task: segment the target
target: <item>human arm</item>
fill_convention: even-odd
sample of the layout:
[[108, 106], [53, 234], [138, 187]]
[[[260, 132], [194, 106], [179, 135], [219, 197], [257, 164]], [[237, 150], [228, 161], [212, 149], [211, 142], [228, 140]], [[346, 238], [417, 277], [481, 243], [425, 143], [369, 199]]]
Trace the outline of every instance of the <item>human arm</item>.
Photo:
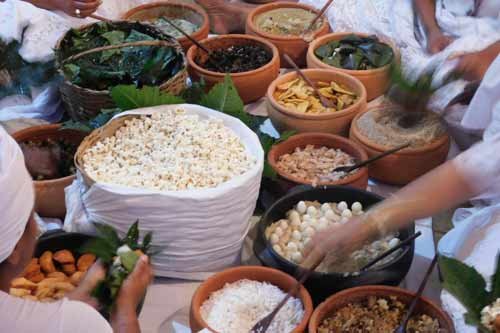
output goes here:
[[[101, 4], [101, 0], [23, 0], [41, 8], [51, 10], [60, 10], [71, 16], [79, 17], [83, 18], [88, 16], [95, 12]], [[81, 13], [77, 16], [77, 10]]]
[[413, 0], [414, 7], [424, 27], [424, 29], [427, 35], [427, 47], [430, 53], [434, 54], [439, 52], [446, 48], [452, 41], [451, 37], [444, 34], [438, 24], [435, 16], [436, 6], [435, 0]]
[[500, 41], [497, 41], [486, 48], [482, 50], [477, 52], [454, 56], [449, 59], [457, 58], [459, 59], [458, 63], [454, 71], [465, 79], [471, 81], [481, 81], [486, 73], [489, 67], [493, 62], [500, 54]]

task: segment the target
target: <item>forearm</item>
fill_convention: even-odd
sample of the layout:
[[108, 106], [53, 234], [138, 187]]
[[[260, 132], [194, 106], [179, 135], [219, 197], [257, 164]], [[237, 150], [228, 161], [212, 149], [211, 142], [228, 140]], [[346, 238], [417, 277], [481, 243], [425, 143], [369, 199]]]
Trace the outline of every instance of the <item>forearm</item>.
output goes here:
[[118, 304], [116, 309], [113, 314], [111, 318], [111, 323], [114, 333], [140, 333], [140, 328], [137, 316], [136, 309], [129, 306], [121, 306]]
[[37, 7], [49, 10], [57, 9], [56, 8], [52, 0], [24, 0], [22, 1], [28, 2], [32, 4]]
[[421, 20], [425, 30], [427, 34], [438, 32], [441, 30], [436, 20], [435, 15], [436, 7], [435, 0], [413, 0], [414, 7], [418, 15]]

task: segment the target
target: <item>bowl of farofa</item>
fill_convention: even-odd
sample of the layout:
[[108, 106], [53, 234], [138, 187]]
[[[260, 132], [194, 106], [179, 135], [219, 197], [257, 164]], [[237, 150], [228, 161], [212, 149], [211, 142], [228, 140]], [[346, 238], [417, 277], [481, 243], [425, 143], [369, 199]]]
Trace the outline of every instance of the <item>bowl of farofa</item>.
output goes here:
[[[280, 28], [280, 24], [278, 20], [277, 26], [270, 26], [266, 23], [276, 21], [277, 17], [285, 15], [295, 16], [299, 14], [305, 15], [303, 25], [299, 27], [307, 28], [319, 11], [312, 7], [307, 5], [290, 2], [274, 2], [256, 8], [248, 15], [246, 23], [246, 33], [264, 38], [273, 43], [278, 49], [281, 56], [283, 67], [290, 67], [283, 57], [284, 53], [288, 55], [296, 62], [298, 66], [303, 67], [306, 65], [306, 59], [307, 49], [309, 44], [302, 35], [304, 31], [292, 25], [289, 27], [290, 31], [272, 31]], [[323, 16], [316, 24], [311, 35], [311, 40], [326, 34], [331, 30], [327, 19]], [[288, 18], [289, 22], [292, 19]], [[287, 28], [283, 25], [282, 28]]]
[[391, 82], [390, 73], [391, 64], [398, 60], [398, 53], [394, 44], [389, 40], [383, 38], [379, 39], [379, 43], [387, 45], [391, 47], [393, 52], [393, 56], [391, 62], [381, 67], [361, 70], [352, 70], [330, 65], [321, 60], [316, 54], [317, 50], [321, 47], [331, 42], [341, 40], [349, 36], [353, 35], [361, 37], [369, 37], [369, 34], [353, 33], [331, 33], [316, 39], [310, 44], [307, 54], [307, 68], [318, 68], [333, 69], [353, 76], [359, 79], [363, 84], [367, 91], [367, 100], [370, 101], [384, 94], [389, 88]]
[[286, 188], [290, 188], [296, 185], [311, 185], [315, 186], [336, 185], [347, 185], [361, 189], [366, 189], [368, 182], [368, 167], [363, 167], [348, 173], [336, 174], [330, 173], [335, 167], [346, 166], [368, 159], [368, 155], [359, 145], [345, 138], [336, 135], [324, 133], [303, 133], [294, 136], [272, 147], [267, 156], [268, 162], [279, 176], [278, 181]]
[[[366, 98], [366, 90], [362, 83], [357, 79], [347, 74], [332, 70], [320, 69], [308, 69], [303, 71], [308, 78], [321, 89], [329, 87], [325, 85], [334, 83], [352, 94], [353, 102], [348, 106], [339, 107], [339, 110], [330, 108], [324, 111], [318, 112], [309, 112], [313, 105], [319, 110], [322, 106], [317, 104], [311, 104], [305, 112], [300, 111], [287, 105], [287, 100], [283, 98], [289, 92], [285, 90], [287, 84], [296, 80], [301, 80], [295, 72], [292, 72], [281, 76], [271, 83], [267, 91], [267, 111], [273, 126], [279, 131], [293, 130], [299, 132], [322, 132], [347, 136], [351, 122], [355, 115], [365, 110], [367, 105]], [[308, 95], [314, 95], [308, 87]]]
[[[267, 283], [278, 288], [285, 294], [294, 287], [297, 281], [289, 275], [275, 269], [258, 266], [242, 266], [231, 268], [215, 274], [201, 284], [196, 291], [193, 296], [190, 307], [190, 326], [193, 332], [197, 332], [204, 329], [208, 329], [213, 332], [218, 332], [209, 325], [203, 317], [201, 309], [214, 293], [219, 292], [231, 284], [237, 283], [240, 281], [254, 281]], [[296, 297], [302, 302], [303, 315], [302, 318], [291, 332], [296, 333], [300, 333], [306, 331], [308, 322], [313, 309], [312, 300], [307, 290], [302, 285]], [[242, 301], [252, 304], [259, 301], [264, 301], [267, 297], [261, 297], [255, 300], [251, 300], [250, 297], [245, 297]], [[281, 298], [274, 301], [280, 302]], [[266, 309], [270, 312], [273, 308]], [[224, 315], [220, 320], [225, 320]], [[248, 312], [253, 311], [249, 307]], [[281, 333], [291, 333], [289, 332], [278, 332]], [[254, 324], [261, 318], [259, 318]]]
[[[348, 289], [333, 295], [316, 308], [309, 323], [309, 333], [323, 333], [338, 332], [338, 327], [349, 322], [353, 325], [358, 324], [368, 331], [387, 332], [393, 332], [402, 320], [401, 318], [414, 297], [413, 293], [397, 287], [376, 286], [372, 285]], [[407, 332], [430, 332], [434, 333], [443, 332], [454, 333], [455, 331], [453, 323], [449, 316], [442, 309], [425, 297], [421, 297], [407, 328]], [[369, 325], [378, 325], [379, 330]], [[343, 326], [346, 332], [352, 332], [347, 328]]]

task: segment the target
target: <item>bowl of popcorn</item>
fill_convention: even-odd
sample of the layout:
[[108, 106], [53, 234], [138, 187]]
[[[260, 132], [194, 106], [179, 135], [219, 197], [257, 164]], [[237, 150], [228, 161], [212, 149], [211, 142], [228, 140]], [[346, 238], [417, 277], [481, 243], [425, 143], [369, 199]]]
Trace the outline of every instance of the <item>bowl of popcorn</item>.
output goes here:
[[[309, 323], [309, 333], [357, 332], [359, 327], [363, 327], [364, 332], [393, 332], [402, 322], [414, 295], [408, 291], [397, 287], [377, 286], [363, 286], [342, 291], [330, 297], [316, 308]], [[425, 297], [421, 297], [406, 328], [406, 332], [442, 333], [440, 332], [454, 333], [455, 329], [452, 321], [448, 314], [437, 305]]]
[[[351, 187], [333, 186], [312, 187], [303, 185], [295, 188], [269, 208], [262, 217], [258, 225], [258, 232], [254, 247], [255, 254], [264, 265], [279, 269], [291, 274], [296, 273], [305, 258], [303, 251], [316, 233], [322, 230], [340, 228], [347, 223], [354, 217], [360, 216], [371, 206], [379, 202], [382, 198], [372, 193]], [[388, 235], [375, 241], [354, 252], [342, 262], [331, 262], [328, 255], [321, 264], [306, 282], [305, 286], [311, 294], [315, 303], [319, 303], [332, 294], [341, 290], [361, 285], [376, 284], [397, 285], [403, 280], [409, 269], [413, 259], [414, 245], [405, 246], [367, 270], [360, 273], [361, 268], [370, 261], [387, 250], [398, 245], [403, 240], [414, 234], [413, 226]]]
[[366, 152], [357, 144], [345, 138], [336, 135], [324, 133], [304, 133], [295, 135], [272, 147], [268, 154], [268, 163], [279, 176], [278, 181], [283, 188], [288, 189], [299, 184], [316, 186], [333, 185], [348, 185], [362, 189], [366, 189], [368, 182], [368, 169], [364, 167], [348, 172], [333, 172], [334, 168], [353, 165], [368, 158]]
[[359, 113], [366, 109], [366, 89], [359, 80], [347, 74], [335, 70], [319, 69], [302, 70], [306, 76], [313, 82], [321, 95], [332, 102], [333, 106], [325, 107], [312, 88], [294, 72], [289, 73], [279, 77], [269, 86], [267, 93], [267, 111], [273, 126], [279, 131], [293, 130], [299, 132], [323, 132], [347, 136], [352, 119]]

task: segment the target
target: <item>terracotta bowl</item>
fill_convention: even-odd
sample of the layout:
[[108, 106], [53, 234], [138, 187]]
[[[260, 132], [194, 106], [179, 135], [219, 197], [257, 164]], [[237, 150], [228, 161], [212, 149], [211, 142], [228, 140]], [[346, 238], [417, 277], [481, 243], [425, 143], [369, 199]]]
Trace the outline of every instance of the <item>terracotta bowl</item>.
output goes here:
[[[275, 9], [284, 8], [298, 8], [307, 10], [316, 13], [320, 13], [315, 8], [307, 5], [290, 2], [273, 2], [256, 8], [248, 15], [246, 23], [246, 33], [262, 37], [273, 43], [277, 47], [282, 58], [281, 59], [282, 66], [288, 68], [290, 67], [287, 62], [283, 58], [283, 54], [288, 54], [295, 62], [300, 67], [305, 67], [307, 51], [309, 43], [299, 36], [286, 36], [270, 34], [259, 29], [255, 22], [256, 18], [261, 14]], [[313, 38], [317, 38], [326, 34], [331, 30], [327, 19], [323, 17], [323, 25], [313, 33]]]
[[[258, 100], [266, 94], [267, 87], [271, 84], [272, 81], [278, 77], [280, 69], [280, 63], [278, 50], [274, 45], [262, 38], [253, 36], [233, 34], [231, 35], [223, 35], [206, 39], [200, 42], [206, 47], [211, 50], [222, 48], [227, 48], [234, 45], [258, 45], [264, 48], [273, 55], [270, 62], [260, 68], [250, 71], [230, 74], [231, 77], [238, 91], [240, 96], [245, 104]], [[223, 82], [226, 74], [207, 70], [198, 65], [195, 59], [199, 59], [203, 63], [207, 58], [207, 54], [196, 46], [192, 46], [187, 53], [187, 59], [189, 66], [188, 70], [192, 78], [197, 79], [203, 78], [209, 88], [218, 83]]]
[[366, 97], [366, 90], [361, 82], [357, 79], [347, 74], [342, 73], [338, 71], [322, 69], [308, 69], [303, 71], [313, 82], [322, 81], [328, 82], [333, 81], [343, 84], [359, 96], [357, 102], [349, 107], [340, 111], [317, 115], [305, 114], [289, 110], [277, 102], [273, 95], [278, 85], [288, 82], [296, 78], [297, 74], [293, 72], [281, 76], [271, 83], [267, 91], [267, 111], [273, 126], [279, 131], [293, 130], [299, 132], [323, 132], [347, 136], [351, 122], [355, 115], [365, 110], [367, 106]]
[[[193, 332], [197, 332], [206, 328], [214, 332], [203, 319], [200, 312], [201, 306], [209, 297], [212, 293], [223, 288], [228, 283], [232, 283], [242, 279], [246, 279], [263, 282], [267, 282], [278, 287], [285, 292], [287, 292], [292, 289], [296, 282], [294, 278], [287, 274], [275, 269], [259, 266], [241, 266], [235, 268], [227, 269], [212, 276], [200, 285], [196, 291], [192, 299], [190, 309], [190, 327]], [[306, 331], [309, 319], [313, 310], [312, 300], [307, 290], [301, 285], [298, 295], [302, 302], [304, 309], [304, 317], [298, 326], [291, 333], [300, 333]]]
[[[335, 70], [352, 75], [360, 80], [367, 90], [367, 100], [370, 101], [384, 94], [389, 89], [391, 81], [390, 76], [390, 70], [391, 64], [376, 69], [364, 70], [349, 70], [329, 65], [321, 61], [314, 53], [317, 48], [331, 41], [339, 40], [353, 33], [332, 33], [316, 39], [310, 44], [307, 53], [307, 68], [322, 68]], [[399, 54], [397, 49], [392, 41], [386, 39], [380, 38], [381, 41], [391, 46], [394, 52], [394, 58], [398, 60]], [[365, 37], [369, 34], [354, 33], [355, 35]]]
[[[180, 2], [170, 2], [157, 2], [146, 4], [133, 8], [124, 14], [122, 18], [126, 20], [134, 21], [138, 21], [146, 23], [163, 16], [171, 18], [181, 18], [191, 22], [199, 26], [199, 29], [190, 35], [197, 41], [202, 40], [208, 37], [210, 27], [209, 24], [209, 17], [203, 8], [195, 4]], [[185, 52], [194, 44], [189, 39], [183, 36], [177, 39]]]
[[[415, 294], [400, 288], [395, 287], [379, 286], [373, 285], [371, 286], [365, 286], [348, 289], [338, 293], [325, 300], [320, 306], [316, 308], [309, 323], [309, 333], [318, 333], [318, 328], [322, 321], [329, 315], [350, 303], [361, 301], [370, 296], [376, 296], [383, 297], [396, 296], [399, 300], [408, 305], [410, 304]], [[446, 312], [445, 312], [435, 304], [425, 297], [421, 297], [419, 302], [415, 310], [417, 314], [426, 314], [438, 320], [441, 328], [446, 329], [446, 332], [455, 333], [453, 322]]]
[[[64, 219], [66, 214], [65, 197], [64, 189], [72, 183], [76, 176], [72, 175], [63, 178], [39, 181], [34, 181], [35, 193], [36, 195], [35, 210], [40, 216], [47, 217], [51, 217]], [[82, 141], [87, 134], [86, 132], [68, 129], [61, 130], [61, 124], [52, 124], [50, 125], [43, 125], [31, 127], [25, 129], [14, 133], [13, 138], [19, 143], [29, 140], [34, 141], [49, 139], [63, 138], [78, 145]]]
[[[303, 133], [291, 137], [285, 141], [273, 146], [269, 152], [267, 158], [268, 162], [271, 166], [278, 174], [280, 179], [285, 185], [289, 189], [297, 185], [311, 185], [311, 184], [286, 172], [279, 168], [277, 164], [279, 157], [285, 154], [293, 152], [297, 147], [304, 148], [308, 145], [313, 145], [316, 147], [326, 147], [340, 149], [345, 152], [354, 157], [356, 161], [361, 161], [365, 160], [369, 157], [364, 150], [357, 144], [345, 138], [336, 135], [324, 133]], [[366, 189], [368, 182], [368, 169], [364, 166], [355, 173], [337, 181], [325, 182], [321, 182], [317, 184], [318, 186], [339, 185], [347, 185], [361, 189]]]
[[[447, 133], [437, 140], [423, 147], [415, 148], [407, 148], [383, 158], [369, 165], [369, 177], [385, 183], [395, 185], [404, 185], [409, 183], [445, 162], [450, 148], [450, 138]], [[353, 120], [350, 132], [350, 139], [360, 145], [368, 154], [369, 159], [370, 158], [394, 147], [387, 147], [377, 144], [361, 133], [356, 123], [364, 113], [360, 113]]]

